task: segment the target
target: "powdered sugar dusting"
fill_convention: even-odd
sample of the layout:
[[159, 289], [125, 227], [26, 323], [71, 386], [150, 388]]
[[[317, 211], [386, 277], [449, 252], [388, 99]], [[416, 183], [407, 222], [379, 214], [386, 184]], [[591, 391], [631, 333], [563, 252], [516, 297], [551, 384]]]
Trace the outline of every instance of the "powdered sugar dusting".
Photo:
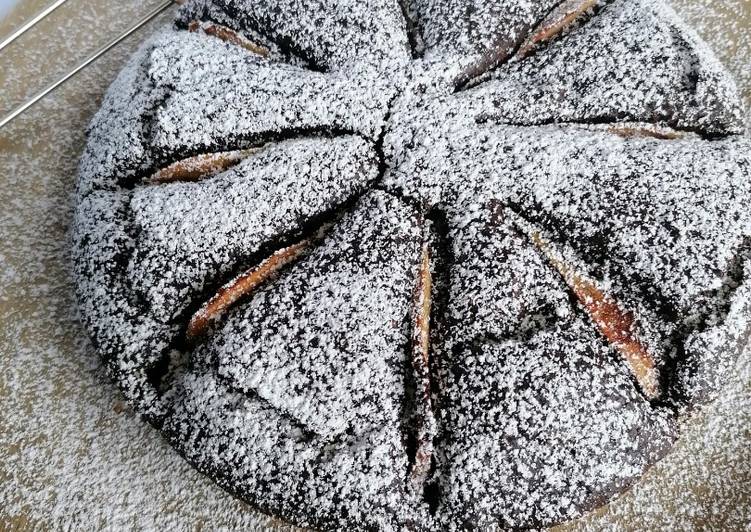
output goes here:
[[[186, 373], [184, 379], [187, 386], [183, 413], [174, 415], [174, 420], [182, 422], [181, 429], [188, 432], [177, 432], [175, 423], [166, 428], [169, 433], [175, 435], [175, 444], [179, 446], [185, 446], [183, 450], [190, 459], [194, 461], [205, 460], [209, 458], [213, 461], [207, 463], [220, 467], [221, 464], [232, 463], [233, 451], [236, 447], [228, 447], [223, 443], [232, 442], [234, 446], [240, 445], [244, 449], [260, 449], [268, 442], [287, 438], [303, 440], [302, 444], [284, 443], [282, 447], [295, 454], [299, 453], [300, 458], [305, 460], [305, 450], [311, 450], [310, 442], [305, 441], [307, 437], [305, 433], [300, 434], [300, 427], [290, 426], [285, 416], [281, 416], [276, 409], [262, 408], [244, 395], [236, 395], [230, 390], [222, 389], [206, 380], [205, 373], [208, 369], [200, 366], [191, 373]], [[406, 471], [406, 464], [392, 454], [393, 449], [398, 449], [400, 445], [400, 432], [385, 429], [369, 435], [367, 445], [357, 446], [347, 451], [333, 449], [329, 450], [334, 458], [331, 466], [326, 465], [326, 461], [316, 461], [317, 464], [321, 464], [321, 478], [328, 479], [321, 484], [310, 483], [302, 489], [309, 491], [306, 497], [314, 496], [316, 502], [326, 499], [316, 495], [319, 491], [336, 490], [331, 486], [351, 486], [366, 499], [370, 501], [381, 500], [388, 508], [392, 505], [401, 507], [398, 489], [390, 489], [398, 485], [402, 480], [394, 480], [393, 471]], [[197, 442], [189, 437], [190, 427], [193, 423], [194, 428], [199, 426], [216, 431], [217, 437], [222, 440], [222, 444], [214, 448], [211, 453], [207, 447], [200, 455], [193, 454], [196, 448], [184, 444]], [[541, 515], [547, 515], [549, 519], [557, 520], [572, 515], [579, 511], [581, 502], [560, 500], [560, 510], [556, 510], [546, 503], [542, 505], [534, 505], [534, 498], [527, 498], [525, 503], [530, 508], [543, 509], [544, 511]], [[576, 391], [579, 385], [575, 379], [588, 374], [585, 369], [583, 373], [577, 373], [569, 368], [563, 369], [559, 367], [552, 371], [555, 375], [569, 376], [573, 379], [567, 384], [562, 383], [555, 388], [562, 393], [556, 398], [565, 412], [571, 412], [570, 408], [566, 406], [565, 398], [569, 395], [564, 390], [574, 390], [571, 392], [574, 396], [582, 394]], [[250, 490], [250, 484], [244, 484], [250, 478], [270, 478], [275, 482], [282, 482], [274, 477], [255, 477], [257, 471], [248, 471], [242, 463], [233, 472], [229, 472], [224, 478], [229, 480], [221, 481], [232, 490], [243, 489], [244, 485]], [[743, 306], [744, 297], [742, 290], [734, 290], [727, 295], [733, 302], [727, 312], [727, 320], [734, 321], [748, 315]], [[696, 438], [706, 443], [721, 440], [725, 436], [719, 436], [735, 429], [739, 430], [748, 425], [748, 420], [743, 425], [743, 420], [736, 414], [737, 423], [726, 424], [717, 426], [717, 431], [710, 429], [704, 439]], [[95, 193], [86, 193], [88, 202], [104, 201], [108, 202], [112, 201], [117, 202], [131, 193], [122, 194], [111, 192], [107, 190], [100, 190]], [[267, 510], [273, 510], [290, 515], [294, 515], [294, 508], [288, 506], [280, 499], [275, 499], [271, 494], [269, 500], [261, 506]], [[495, 391], [502, 389], [500, 383], [513, 384], [515, 378], [512, 376], [503, 378], [498, 381], [490, 380], [481, 377], [475, 384], [483, 384], [492, 386]], [[247, 411], [248, 412], [238, 426], [241, 430], [228, 439], [227, 427], [234, 426], [238, 414], [229, 414], [230, 411], [240, 412]], [[644, 465], [637, 453], [633, 467], [625, 467], [621, 469], [627, 474], [638, 475]], [[740, 510], [733, 512], [726, 512], [725, 523], [743, 523], [744, 516]], [[477, 481], [470, 485], [480, 493], [494, 485], [495, 479], [489, 478], [484, 482]], [[483, 375], [482, 368], [486, 361], [481, 360], [476, 364], [474, 359], [468, 359], [467, 364], [475, 373], [470, 372], [471, 375]], [[593, 463], [585, 469], [589, 472], [598, 471], [597, 466], [601, 465], [605, 474], [612, 475], [613, 471], [604, 465], [608, 462], [603, 460]], [[389, 526], [390, 520], [377, 512], [372, 515], [375, 525], [383, 528]], [[525, 514], [521, 509], [517, 509], [504, 515], [504, 519], [511, 523], [515, 519], [522, 519]], [[628, 414], [626, 418], [629, 423], [637, 422], [644, 426], [659, 427], [659, 423], [648, 424], [643, 420], [648, 419]], [[574, 347], [578, 341], [592, 333], [590, 328], [585, 330], [589, 332], [574, 328], [576, 332], [571, 340]], [[413, 520], [414, 516], [409, 517], [409, 511], [419, 511], [420, 504], [409, 505], [405, 513], [398, 513], [398, 519]], [[657, 519], [667, 519], [664, 515], [658, 517], [658, 509], [662, 509], [659, 504], [651, 504], [647, 513]], [[327, 506], [323, 511], [323, 519], [336, 519], [336, 510], [331, 506]], [[473, 414], [464, 418], [464, 421], [479, 420], [487, 411], [491, 416], [496, 410], [488, 409], [482, 413]], [[28, 463], [33, 453], [24, 452], [13, 456], [22, 456], [17, 463], [22, 464]], [[370, 467], [369, 472], [361, 477], [363, 481], [355, 484], [352, 480], [358, 478], [357, 470], [362, 471], [362, 467], [366, 468]], [[68, 506], [78, 504], [73, 498], [63, 497], [57, 498], [61, 505], [63, 500]], [[150, 161], [139, 169], [133, 170], [133, 176], [138, 177], [154, 161]], [[712, 516], [723, 510], [722, 505], [711, 510], [705, 507], [706, 512], [704, 515]], [[101, 248], [115, 250], [121, 245], [114, 241], [101, 241], [110, 243]], [[203, 416], [210, 412], [224, 412], [224, 413], [205, 422]], [[683, 471], [673, 471], [672, 478], [677, 481], [686, 477]], [[105, 485], [110, 484], [118, 487], [119, 483], [109, 476], [100, 483]], [[633, 388], [627, 388], [626, 385], [630, 385], [627, 379], [620, 374], [624, 386], [622, 390], [627, 393], [633, 392]], [[229, 514], [222, 510], [214, 512], [213, 519], [220, 519]], [[520, 479], [526, 478], [531, 474], [535, 474], [530, 470], [519, 470]], [[94, 429], [97, 435], [109, 433], [104, 426], [98, 426]], [[234, 514], [233, 519], [243, 520], [248, 513], [241, 511]], [[188, 400], [193, 392], [190, 390], [201, 390], [206, 393], [195, 396], [195, 401]], [[299, 521], [297, 522], [315, 524], [311, 521], [306, 521], [309, 517], [301, 515], [294, 518]], [[737, 478], [725, 471], [720, 470], [719, 475], [723, 475], [724, 480]], [[701, 499], [698, 495], [691, 500], [697, 505], [694, 507], [702, 507]], [[39, 360], [38, 352], [33, 354], [29, 352], [27, 356], [29, 360]], [[91, 523], [93, 518], [90, 514], [78, 523]], [[110, 456], [111, 448], [106, 449], [102, 448], [101, 456]], [[135, 434], [140, 431], [135, 427], [128, 427], [128, 434]], [[36, 293], [47, 296], [43, 283]], [[737, 399], [730, 397], [722, 397], [732, 404], [737, 405]], [[532, 366], [536, 367], [539, 361], [538, 357], [531, 356]], [[618, 434], [612, 426], [604, 431], [609, 434]], [[556, 478], [552, 472], [545, 472], [545, 478], [550, 479]], [[51, 360], [56, 360], [57, 356], [53, 350], [47, 358]], [[484, 441], [483, 445], [491, 445], [496, 441], [492, 438]], [[226, 406], [210, 405], [211, 401], [221, 401]], [[608, 458], [620, 456], [620, 450], [612, 454], [608, 453]], [[596, 420], [617, 419], [596, 415]], [[177, 468], [184, 476], [189, 477], [189, 472]], [[728, 160], [732, 160], [733, 150], [727, 152]], [[215, 466], [208, 466], [212, 475], [216, 475], [216, 470], [211, 468]], [[180, 507], [177, 511], [184, 512], [189, 505]], [[577, 349], [573, 347], [574, 354], [583, 352], [583, 349]], [[481, 505], [480, 514], [488, 509], [485, 505]], [[547, 451], [547, 443], [541, 447], [543, 454]], [[657, 467], [665, 467], [669, 469], [672, 462], [668, 459], [667, 465]], [[695, 460], [688, 464], [689, 469], [699, 461]], [[390, 493], [390, 497], [383, 498], [381, 494], [386, 492]], [[740, 330], [738, 325], [732, 325], [729, 329]], [[479, 479], [483, 477], [473, 474], [469, 478]], [[269, 455], [253, 454], [259, 459]], [[150, 335], [148, 326], [144, 329], [146, 336]], [[649, 486], [652, 478], [648, 477], [645, 485]], [[47, 408], [53, 410], [58, 407], [50, 404]], [[255, 438], [252, 443], [248, 443], [247, 437]], [[708, 329], [710, 336], [719, 336]], [[151, 347], [141, 348], [145, 351], [152, 351]], [[119, 292], [113, 290], [114, 297], [118, 297]], [[608, 385], [603, 391], [614, 389]], [[726, 340], [720, 340], [717, 345], [722, 345]], [[528, 400], [528, 397], [522, 397], [522, 403]], [[87, 419], [92, 419], [87, 413], [83, 415]], [[530, 452], [534, 452], [534, 446], [529, 446]], [[106, 203], [95, 208], [99, 211]], [[518, 369], [526, 367], [520, 362]], [[16, 380], [20, 380], [20, 375], [12, 377]], [[275, 452], [274, 459], [281, 460]], [[142, 516], [131, 519], [147, 519]], [[49, 396], [54, 397], [56, 393], [50, 392]], [[125, 176], [124, 183], [128, 183], [127, 175]], [[32, 495], [28, 494], [27, 500], [31, 500]], [[453, 498], [454, 503], [462, 498]], [[723, 482], [718, 482], [715, 486], [720, 486]], [[137, 354], [138, 348], [136, 347], [133, 352]], [[190, 138], [187, 145], [194, 141]], [[248, 427], [247, 433], [242, 427]], [[736, 447], [737, 452], [742, 453], [742, 451]], [[462, 479], [468, 478], [466, 475], [462, 475]], [[507, 401], [510, 406], [514, 401]], [[296, 500], [313, 500], [309, 498]], [[733, 447], [732, 443], [725, 448]], [[467, 265], [467, 269], [471, 271], [471, 267]], [[24, 360], [23, 352], [20, 360]], [[363, 133], [366, 137], [370, 133]], [[99, 485], [99, 478], [95, 481]], [[655, 489], [648, 493], [655, 493]], [[628, 505], [628, 501], [621, 504]], [[550, 345], [557, 344], [551, 341]], [[647, 462], [652, 460], [646, 457]], [[110, 199], [106, 198], [111, 193]], [[717, 487], [718, 490], [726, 489]], [[320, 131], [314, 131], [317, 135]], [[227, 146], [232, 149], [235, 146]], [[157, 154], [160, 158], [163, 154]], [[125, 236], [129, 236], [126, 230]], [[529, 352], [524, 350], [522, 354]], [[557, 359], [551, 358], [551, 362]], [[745, 375], [746, 381], [749, 375]], [[98, 448], [94, 446], [88, 449]], [[681, 450], [679, 446], [678, 450], [679, 454]], [[97, 457], [101, 452], [97, 451]], [[394, 481], [397, 484], [389, 484]], [[148, 503], [145, 507], [151, 507]], [[278, 510], [281, 504], [282, 510]], [[113, 500], [118, 497], [114, 495]], [[473, 471], [478, 472], [474, 467]], [[183, 478], [178, 475], [177, 478]], [[22, 446], [18, 448], [26, 448]]]
[[[500, 66], [550, 10], [522, 5], [505, 16], [502, 36], [483, 29], [455, 65], [466, 79], [433, 73], [448, 28], [446, 9], [408, 9], [424, 19], [424, 56], [413, 70], [397, 56], [383, 75], [385, 45], [375, 38], [357, 60], [337, 58], [340, 50], [298, 15], [293, 33], [272, 9], [246, 2], [216, 2], [217, 9], [233, 15], [239, 32], [246, 26], [311, 62], [307, 67], [258, 56], [233, 43], [178, 29], [156, 36], [124, 77], [129, 85], [146, 85], [156, 101], [135, 124], [146, 148], [132, 160], [136, 178], [99, 181], [88, 160], [82, 167], [84, 191], [74, 234], [84, 319], [125, 394], [195, 466], [251, 503], [299, 524], [325, 528], [546, 526], [577, 516], [617, 495], [666, 452], [675, 437], [676, 414], [714, 398], [749, 332], [748, 319], [729, 319], [731, 306], [745, 306], [743, 268], [748, 259], [748, 141], [739, 136], [741, 104], [732, 82], [700, 40], [667, 9], [647, 0], [633, 2], [604, 2], [532, 54]], [[364, 194], [311, 253], [231, 311], [205, 344], [192, 348], [179, 343], [187, 313], [207, 289], [328, 217], [379, 179], [381, 190]], [[620, 351], [624, 347], [582, 300], [576, 305], [561, 279], [539, 285], [528, 264], [548, 274], [559, 270], [536, 241], [517, 232], [527, 222], [539, 225], [572, 253], [607, 295], [629, 308], [629, 328], [649, 346], [651, 364], [660, 367], [660, 385], [638, 388]], [[435, 368], [425, 370], [438, 386], [427, 395], [407, 371], [423, 217], [445, 218], [446, 315], [436, 319]], [[190, 154], [248, 148], [258, 142], [276, 143], [203, 182], [141, 186], [137, 176], [146, 163], [156, 167]], [[431, 457], [419, 490], [403, 482], [425, 438], [412, 420], [427, 404], [436, 405]], [[581, 122], [586, 125], [621, 121], [685, 129], [697, 134], [624, 138], [615, 129], [543, 124]], [[345, 449], [388, 435], [373, 451], [378, 460], [363, 471]], [[454, 248], [464, 228], [468, 245], [501, 246], [490, 258]], [[554, 72], [568, 72], [562, 88], [546, 81], [548, 63]], [[452, 92], [451, 87], [483, 73], [472, 88]], [[565, 70], [574, 53], [588, 68]], [[102, 107], [96, 127], [107, 127], [108, 106]], [[342, 460], [350, 464], [332, 477], [329, 466]], [[449, 90], [425, 90], [429, 78]], [[387, 33], [407, 32], [398, 22]], [[366, 46], [356, 39], [348, 54]], [[344, 17], [361, 18], [358, 7]]]

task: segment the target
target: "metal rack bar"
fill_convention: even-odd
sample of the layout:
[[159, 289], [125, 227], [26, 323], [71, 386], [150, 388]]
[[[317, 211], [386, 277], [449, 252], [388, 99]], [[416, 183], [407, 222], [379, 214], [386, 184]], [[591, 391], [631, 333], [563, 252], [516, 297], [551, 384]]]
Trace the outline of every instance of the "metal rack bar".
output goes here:
[[35, 95], [29, 100], [14, 110], [0, 121], [0, 128], [4, 127], [14, 119], [34, 105], [51, 92], [70, 79], [99, 58], [145, 25], [168, 8], [180, 2], [172, 0], [166, 0], [146, 15], [135, 24], [123, 33], [99, 49], [91, 56], [78, 65], [74, 69], [63, 76]]
[[56, 0], [54, 3], [39, 13], [0, 43], [0, 52], [2, 50], [13, 42], [62, 5], [68, 1], [66, 0]]

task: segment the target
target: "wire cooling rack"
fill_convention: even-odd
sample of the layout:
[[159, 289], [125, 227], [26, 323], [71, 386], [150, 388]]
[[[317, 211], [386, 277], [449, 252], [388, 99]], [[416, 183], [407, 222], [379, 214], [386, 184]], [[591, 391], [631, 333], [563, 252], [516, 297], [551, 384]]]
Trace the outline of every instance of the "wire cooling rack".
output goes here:
[[[40, 91], [0, 120], [0, 128], [2, 128], [34, 105], [46, 96], [80, 72], [145, 25], [171, 6], [181, 4], [185, 0], [165, 0], [139, 20], [132, 26], [97, 50], [93, 54], [55, 81]], [[0, 43], [0, 52], [11, 44], [69, 0], [57, 0], [33, 17]]]

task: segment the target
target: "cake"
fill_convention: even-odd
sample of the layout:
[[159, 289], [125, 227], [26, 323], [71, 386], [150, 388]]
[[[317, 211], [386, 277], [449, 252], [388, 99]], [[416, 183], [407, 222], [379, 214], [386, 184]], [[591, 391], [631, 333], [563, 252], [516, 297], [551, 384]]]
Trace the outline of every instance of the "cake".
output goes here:
[[320, 529], [441, 530], [546, 527], [578, 517], [621, 494], [672, 448], [683, 420], [719, 394], [750, 332], [751, 143], [743, 130], [743, 109], [732, 80], [703, 42], [659, 0], [480, 1], [476, 0], [310, 0], [191, 0], [179, 9], [174, 22], [144, 42], [111, 86], [90, 127], [79, 170], [72, 248], [81, 315], [95, 346], [126, 399], [193, 466], [254, 507], [303, 527]]

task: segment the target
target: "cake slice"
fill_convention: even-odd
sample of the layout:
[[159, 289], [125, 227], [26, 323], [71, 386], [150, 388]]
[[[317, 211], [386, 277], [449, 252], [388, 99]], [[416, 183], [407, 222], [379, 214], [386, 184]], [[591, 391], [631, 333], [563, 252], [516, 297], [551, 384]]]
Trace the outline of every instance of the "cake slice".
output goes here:
[[150, 132], [154, 158], [160, 163], [208, 151], [225, 151], [231, 146], [238, 148], [242, 143], [272, 136], [283, 138], [303, 132], [349, 132], [375, 138], [380, 130], [388, 101], [397, 90], [387, 81], [370, 75], [337, 73], [325, 74], [294, 65], [267, 60], [242, 48], [201, 33], [177, 32], [152, 49], [149, 58], [149, 77], [154, 86], [162, 89], [164, 96], [151, 121]]
[[742, 132], [744, 111], [734, 81], [694, 31], [687, 27], [665, 3], [652, 0], [616, 0], [607, 5], [594, 17], [572, 30], [545, 44], [528, 56], [506, 64], [491, 74], [490, 80], [460, 98], [469, 98], [473, 106], [483, 107], [482, 119], [515, 124], [538, 124], [554, 122], [572, 122], [593, 123], [631, 121], [665, 124], [676, 128], [716, 135]]
[[459, 204], [449, 209], [447, 238], [450, 243], [448, 263], [448, 275], [451, 281], [448, 290], [448, 308], [443, 326], [450, 330], [440, 349], [452, 349], [470, 344], [476, 340], [520, 338], [528, 337], [541, 329], [549, 327], [569, 311], [569, 297], [567, 289], [542, 255], [530, 245], [528, 237], [513, 226], [514, 213], [494, 199], [484, 203]]
[[282, 50], [305, 60], [313, 69], [326, 71], [354, 69], [364, 66], [381, 69], [385, 74], [393, 74], [395, 68], [403, 67], [410, 57], [406, 30], [398, 2], [394, 0], [373, 0], [366, 2], [342, 2], [334, 0], [319, 0], [307, 1], [304, 5], [295, 0], [270, 1], [266, 0], [204, 0], [197, 2], [191, 2], [182, 7], [178, 16], [178, 26], [187, 27], [193, 20], [214, 21], [252, 35], [259, 34], [269, 39]]
[[671, 411], [652, 407], [637, 390], [622, 359], [605, 344], [579, 311], [572, 309], [569, 317], [527, 339], [481, 340], [455, 353], [451, 370], [443, 386], [441, 405], [443, 434], [438, 450], [438, 515], [447, 523], [456, 523], [465, 528], [542, 528], [570, 519], [599, 506], [629, 486], [669, 449], [677, 433]]
[[127, 271], [129, 281], [134, 291], [155, 318], [166, 322], [185, 318], [186, 312], [205, 300], [205, 291], [217, 288], [237, 275], [258, 263], [280, 248], [296, 242], [315, 231], [344, 205], [353, 201], [377, 176], [377, 165], [372, 147], [359, 136], [344, 136], [333, 138], [308, 137], [271, 144], [223, 172], [199, 181], [141, 185], [133, 191], [130, 205], [135, 243]]
[[547, 0], [532, 2], [505, 1], [499, 2], [448, 0], [407, 0], [405, 11], [411, 19], [416, 35], [412, 40], [420, 44], [417, 52], [422, 54], [425, 60], [435, 64], [434, 68], [449, 71], [455, 85], [461, 84], [510, 58], [529, 33], [559, 1]]
[[366, 529], [371, 530], [428, 529], [430, 520], [424, 505], [405, 492], [404, 477], [408, 466], [399, 426], [391, 424], [375, 427], [356, 424], [347, 436], [333, 441], [315, 436], [262, 399], [237, 392], [218, 379], [210, 366], [200, 365], [200, 369], [185, 372], [175, 386], [174, 403], [163, 426], [165, 435], [178, 452], [199, 470], [255, 508], [273, 516], [282, 516], [302, 527], [323, 530]]
[[413, 295], [421, 259], [421, 229], [419, 213], [389, 194], [375, 191], [365, 195], [354, 208], [332, 227], [320, 245], [307, 256], [293, 265], [274, 282], [252, 294], [248, 302], [230, 311], [225, 322], [205, 345], [206, 357], [215, 360], [219, 376], [233, 389], [261, 398], [314, 433], [324, 438], [331, 438], [357, 427], [399, 422], [412, 332], [414, 309]]

